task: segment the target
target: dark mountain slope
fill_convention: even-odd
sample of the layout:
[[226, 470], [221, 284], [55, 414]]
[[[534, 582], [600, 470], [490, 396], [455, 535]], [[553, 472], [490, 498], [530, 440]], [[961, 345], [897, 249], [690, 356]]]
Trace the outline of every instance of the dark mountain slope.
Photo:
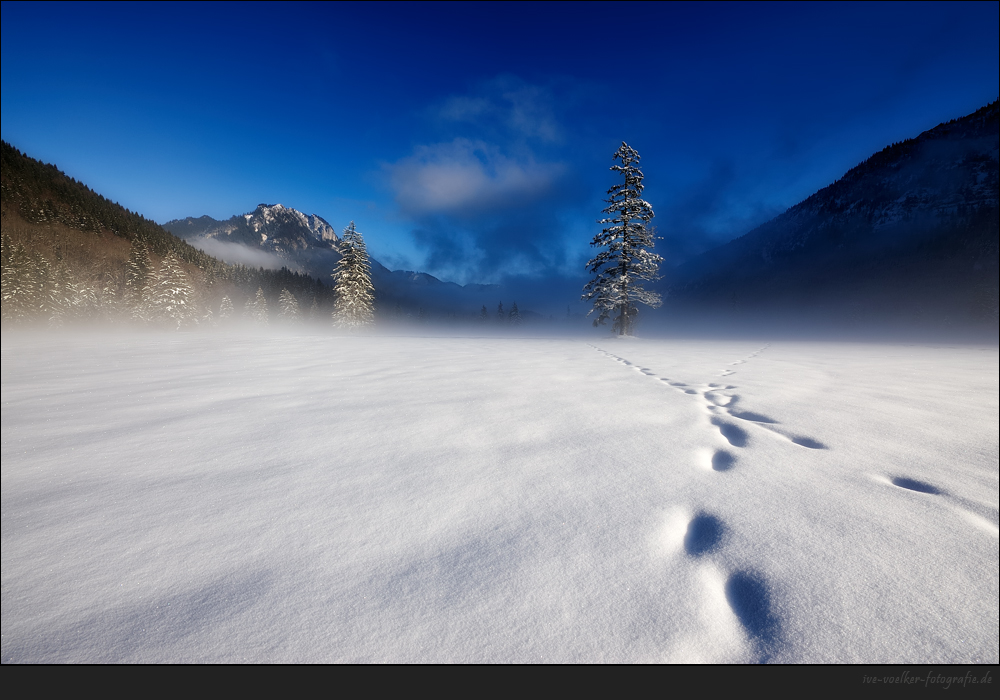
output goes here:
[[889, 146], [846, 173], [844, 177], [756, 229], [677, 268], [669, 274], [670, 308], [725, 308], [733, 312], [792, 310], [875, 320], [883, 316], [953, 323], [996, 323], [998, 314], [998, 205], [1000, 141], [1000, 110], [997, 101], [970, 115], [940, 125], [912, 139]]
[[162, 257], [173, 251], [183, 260], [205, 269], [213, 268], [221, 263], [172, 235], [154, 222], [111, 201], [60, 171], [56, 166], [43, 163], [24, 154], [6, 142], [0, 142], [0, 193], [3, 217], [16, 217], [28, 224], [45, 225], [60, 225], [68, 229], [95, 234], [107, 233], [131, 241], [142, 240], [154, 254]]

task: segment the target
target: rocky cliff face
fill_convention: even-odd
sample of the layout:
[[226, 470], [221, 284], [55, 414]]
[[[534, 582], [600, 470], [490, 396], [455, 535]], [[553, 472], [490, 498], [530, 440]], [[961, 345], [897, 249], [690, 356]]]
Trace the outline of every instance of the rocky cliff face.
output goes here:
[[224, 221], [219, 221], [207, 216], [170, 221], [163, 225], [167, 230], [184, 239], [209, 238], [256, 247], [278, 254], [315, 247], [333, 250], [338, 249], [339, 239], [331, 225], [319, 216], [306, 214], [279, 204], [270, 205], [260, 204], [253, 212], [232, 217]]

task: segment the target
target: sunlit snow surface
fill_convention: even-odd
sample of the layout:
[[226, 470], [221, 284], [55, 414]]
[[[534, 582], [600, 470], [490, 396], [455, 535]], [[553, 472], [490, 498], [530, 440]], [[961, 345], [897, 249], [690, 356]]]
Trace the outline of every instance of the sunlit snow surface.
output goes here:
[[504, 662], [998, 662], [998, 354], [997, 347], [590, 339], [200, 335], [58, 336], [4, 333], [2, 340], [2, 662]]

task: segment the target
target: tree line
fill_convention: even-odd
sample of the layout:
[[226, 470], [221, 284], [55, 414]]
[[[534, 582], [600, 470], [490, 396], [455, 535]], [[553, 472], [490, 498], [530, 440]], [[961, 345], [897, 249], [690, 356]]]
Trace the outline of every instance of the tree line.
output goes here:
[[289, 316], [293, 297], [301, 317], [329, 315], [335, 295], [331, 285], [285, 268], [274, 270], [227, 264], [191, 246], [149, 220], [114, 203], [49, 164], [32, 159], [5, 142], [0, 142], [0, 191], [2, 294], [0, 317], [5, 323], [39, 321], [55, 325], [77, 321], [134, 322], [186, 326], [213, 323], [240, 313], [227, 313], [228, 306], [241, 307], [248, 318], [264, 319], [263, 309], [271, 308], [266, 316]]

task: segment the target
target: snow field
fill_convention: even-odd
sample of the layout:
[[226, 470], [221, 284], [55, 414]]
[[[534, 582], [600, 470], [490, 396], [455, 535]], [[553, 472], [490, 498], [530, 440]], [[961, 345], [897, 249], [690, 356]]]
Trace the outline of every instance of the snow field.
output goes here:
[[114, 661], [409, 661], [996, 662], [998, 658], [998, 354], [995, 348], [686, 341], [216, 335], [62, 336], [3, 333], [2, 346], [2, 661], [7, 662]]

